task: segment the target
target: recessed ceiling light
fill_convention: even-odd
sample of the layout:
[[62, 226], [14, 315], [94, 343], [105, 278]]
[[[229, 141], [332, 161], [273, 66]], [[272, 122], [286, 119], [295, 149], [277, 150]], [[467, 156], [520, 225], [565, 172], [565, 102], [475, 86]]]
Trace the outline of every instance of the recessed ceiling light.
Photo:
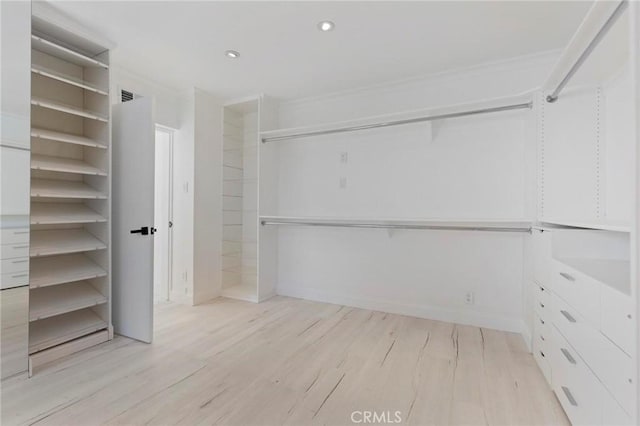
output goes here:
[[235, 59], [239, 57], [240, 57], [240, 53], [236, 51], [232, 50], [227, 50], [225, 53], [225, 54], [228, 58]]
[[318, 29], [323, 32], [327, 32], [333, 30], [335, 26], [335, 24], [331, 21], [322, 21], [318, 23]]

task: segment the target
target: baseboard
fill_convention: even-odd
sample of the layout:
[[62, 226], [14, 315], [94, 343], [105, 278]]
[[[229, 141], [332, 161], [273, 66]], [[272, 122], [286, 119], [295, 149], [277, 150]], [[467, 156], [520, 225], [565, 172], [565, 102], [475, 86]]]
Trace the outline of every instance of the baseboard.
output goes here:
[[426, 305], [403, 304], [392, 302], [350, 297], [349, 296], [330, 294], [309, 289], [278, 286], [276, 291], [278, 295], [359, 308], [440, 321], [511, 332], [523, 333], [523, 323], [521, 319], [480, 312]]

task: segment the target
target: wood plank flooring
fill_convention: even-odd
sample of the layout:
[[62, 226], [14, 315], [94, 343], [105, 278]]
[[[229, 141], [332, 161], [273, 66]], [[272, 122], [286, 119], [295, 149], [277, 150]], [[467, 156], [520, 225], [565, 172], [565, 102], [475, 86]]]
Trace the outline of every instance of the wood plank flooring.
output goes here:
[[[396, 420], [396, 410], [404, 425], [565, 425], [569, 423], [519, 335], [510, 333], [282, 297], [259, 304], [223, 299], [195, 307], [172, 304], [157, 305], [154, 343], [149, 345], [120, 337], [42, 368], [31, 380], [22, 375], [2, 381], [2, 425], [66, 425], [352, 425], [352, 412], [375, 411], [377, 415]], [[362, 420], [362, 414], [356, 413], [353, 420]]]

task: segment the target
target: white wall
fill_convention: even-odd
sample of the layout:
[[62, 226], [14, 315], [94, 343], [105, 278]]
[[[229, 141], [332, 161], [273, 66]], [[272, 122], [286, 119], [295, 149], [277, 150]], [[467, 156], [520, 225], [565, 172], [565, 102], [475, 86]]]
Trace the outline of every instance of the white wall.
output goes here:
[[220, 295], [222, 287], [221, 271], [222, 233], [222, 128], [223, 119], [221, 103], [214, 97], [201, 90], [196, 89], [194, 93], [195, 118], [194, 123], [195, 150], [194, 165], [195, 174], [194, 191], [194, 276], [193, 299], [194, 304], [205, 302]]
[[[533, 219], [535, 212], [535, 111], [520, 111], [462, 119], [375, 130], [279, 143], [278, 215], [386, 218]], [[279, 229], [278, 293], [293, 296], [515, 331], [529, 328], [529, 312], [523, 312], [529, 296], [524, 290], [526, 272], [524, 258], [528, 234], [508, 234], [452, 231], [397, 231], [291, 227]], [[282, 103], [279, 109], [280, 127], [294, 127], [482, 100], [517, 94], [538, 87], [554, 63], [555, 55], [541, 55], [426, 78], [316, 98]], [[469, 306], [463, 302], [466, 292], [474, 292], [475, 303]], [[339, 160], [343, 152], [348, 154], [347, 164]], [[340, 189], [340, 178], [346, 178], [346, 188]]]

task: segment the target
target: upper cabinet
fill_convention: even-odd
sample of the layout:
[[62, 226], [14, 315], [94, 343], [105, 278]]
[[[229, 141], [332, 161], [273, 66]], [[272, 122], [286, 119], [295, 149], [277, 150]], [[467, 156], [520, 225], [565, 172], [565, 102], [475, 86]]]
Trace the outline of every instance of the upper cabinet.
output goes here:
[[29, 121], [30, 113], [31, 21], [31, 2], [27, 1], [0, 1], [1, 63], [2, 70], [1, 75], [2, 91], [0, 109], [1, 124], [0, 129], [1, 136], [0, 145], [4, 146], [29, 149], [30, 145], [30, 125]]
[[633, 211], [634, 153], [634, 108], [632, 81], [630, 68], [629, 29], [629, 12], [625, 10], [573, 77], [554, 103], [541, 99], [540, 119], [539, 170], [539, 219], [544, 222], [626, 231], [630, 229]]

